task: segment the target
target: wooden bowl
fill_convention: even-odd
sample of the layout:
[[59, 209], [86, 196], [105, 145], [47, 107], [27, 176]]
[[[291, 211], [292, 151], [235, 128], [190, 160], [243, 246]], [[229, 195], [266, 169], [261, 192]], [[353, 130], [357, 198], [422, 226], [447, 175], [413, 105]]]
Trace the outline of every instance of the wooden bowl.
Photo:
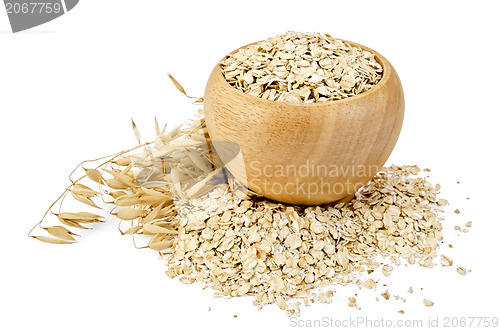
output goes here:
[[208, 133], [213, 141], [223, 141], [235, 143], [241, 150], [241, 157], [225, 164], [229, 171], [252, 190], [278, 202], [300, 205], [319, 205], [350, 199], [359, 188], [373, 178], [387, 160], [395, 145], [402, 126], [404, 114], [404, 96], [400, 80], [394, 68], [383, 56], [365, 46], [345, 41], [373, 53], [383, 68], [383, 76], [380, 82], [369, 90], [355, 96], [340, 100], [307, 104], [265, 100], [242, 92], [231, 86], [224, 78], [219, 63], [213, 70], [207, 83], [204, 98], [204, 109]]

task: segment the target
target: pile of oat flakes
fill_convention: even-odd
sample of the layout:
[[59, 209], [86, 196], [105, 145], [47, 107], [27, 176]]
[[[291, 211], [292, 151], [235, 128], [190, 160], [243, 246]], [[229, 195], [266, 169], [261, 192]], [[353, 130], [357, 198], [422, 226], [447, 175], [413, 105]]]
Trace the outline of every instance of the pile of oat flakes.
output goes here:
[[182, 207], [177, 211], [181, 219], [177, 234], [171, 247], [160, 253], [166, 264], [168, 277], [180, 276], [180, 281], [187, 284], [197, 281], [204, 282], [216, 291], [216, 295], [233, 297], [247, 294], [255, 297], [254, 304], [260, 308], [266, 304], [275, 303], [290, 314], [298, 314], [300, 302], [308, 305], [310, 301], [329, 302], [333, 294], [332, 290], [317, 294], [315, 289], [325, 285], [344, 283], [355, 283], [371, 289], [378, 287], [372, 278], [362, 281], [362, 272], [381, 268], [384, 275], [388, 276], [394, 267], [389, 264], [381, 264], [376, 261], [381, 257], [388, 257], [397, 265], [401, 257], [411, 264], [417, 263], [428, 268], [432, 267], [441, 235], [441, 206], [447, 202], [436, 197], [439, 189], [417, 175], [420, 170], [415, 166], [392, 166], [384, 169], [358, 193], [352, 201], [331, 207], [306, 207], [288, 206], [270, 201], [261, 197], [235, 198], [228, 185], [222, 184], [204, 196], [180, 203]]

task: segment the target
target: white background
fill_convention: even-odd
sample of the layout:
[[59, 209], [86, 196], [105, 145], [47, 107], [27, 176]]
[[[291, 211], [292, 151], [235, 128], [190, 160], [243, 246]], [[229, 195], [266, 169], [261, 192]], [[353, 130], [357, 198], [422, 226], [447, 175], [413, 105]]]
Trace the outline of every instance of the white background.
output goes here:
[[[218, 60], [237, 47], [291, 30], [328, 32], [334, 36], [363, 44], [380, 52], [394, 65], [402, 80], [406, 99], [406, 116], [401, 136], [389, 162], [431, 168], [432, 181], [443, 184], [443, 194], [450, 202], [445, 222], [443, 251], [455, 260], [452, 268], [397, 268], [389, 278], [374, 274], [392, 293], [404, 296], [408, 301], [375, 301], [376, 292], [351, 286], [339, 288], [331, 305], [318, 304], [302, 309], [301, 320], [322, 318], [345, 319], [363, 317], [380, 320], [417, 319], [427, 325], [428, 318], [439, 318], [442, 326], [445, 317], [498, 317], [498, 244], [499, 240], [498, 179], [499, 107], [498, 103], [499, 43], [498, 4], [494, 1], [198, 1], [168, 1], [82, 0], [72, 11], [56, 20], [22, 33], [12, 34], [3, 7], [0, 21], [1, 200], [0, 330], [83, 330], [112, 328], [116, 330], [222, 329], [279, 330], [289, 327], [290, 321], [275, 305], [259, 311], [253, 307], [250, 298], [214, 299], [210, 290], [201, 291], [201, 285], [187, 286], [166, 277], [162, 263], [153, 250], [135, 250], [129, 237], [119, 236], [114, 218], [84, 233], [79, 244], [62, 246], [44, 244], [27, 237], [27, 232], [68, 183], [66, 176], [79, 161], [110, 154], [136, 145], [129, 120], [133, 117], [146, 141], [154, 136], [153, 117], [174, 124], [186, 119], [197, 109], [169, 83], [167, 72], [171, 72], [193, 96], [202, 96], [206, 79]], [[361, 311], [347, 307], [347, 296], [358, 294]], [[463, 226], [468, 220], [474, 222], [470, 232], [458, 236], [453, 225]], [[460, 265], [473, 271], [461, 277], [455, 270]], [[423, 306], [424, 297], [437, 303], [431, 309]], [[405, 293], [410, 285], [416, 293]], [[455, 208], [462, 210], [460, 216], [453, 213]]]

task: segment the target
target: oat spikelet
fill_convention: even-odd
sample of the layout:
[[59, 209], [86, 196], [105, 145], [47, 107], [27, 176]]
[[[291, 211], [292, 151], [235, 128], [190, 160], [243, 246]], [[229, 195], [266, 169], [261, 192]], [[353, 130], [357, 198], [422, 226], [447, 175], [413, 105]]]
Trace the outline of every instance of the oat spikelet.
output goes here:
[[156, 117], [155, 115], [154, 119], [155, 125], [155, 130], [156, 136], [160, 136], [161, 135], [161, 131]]
[[95, 204], [93, 200], [91, 198], [73, 193], [74, 192], [71, 192], [72, 196], [78, 201], [98, 209], [102, 209], [102, 208]]
[[77, 242], [75, 241], [70, 241], [54, 238], [46, 236], [31, 236], [34, 238], [41, 241], [46, 243], [59, 244], [71, 244]]
[[59, 239], [60, 239], [68, 241], [76, 241], [74, 237], [73, 236], [78, 234], [76, 234], [68, 230], [62, 226], [52, 226], [44, 229], [53, 236]]
[[103, 179], [101, 174], [98, 170], [94, 169], [84, 169], [88, 178], [99, 184], [103, 184]]
[[185, 90], [181, 84], [169, 73], [167, 73], [168, 77], [169, 77], [176, 88], [187, 97], [189, 98], [193, 98], [192, 97], [188, 96]]
[[70, 189], [72, 193], [89, 198], [91, 198], [100, 194], [99, 192], [95, 191], [89, 187], [85, 185], [76, 183], [78, 184], [74, 184], [71, 189]]
[[123, 220], [132, 220], [138, 218], [143, 212], [143, 211], [138, 209], [132, 208], [126, 208], [118, 211], [116, 214], [117, 217]]
[[133, 131], [134, 133], [134, 135], [139, 145], [141, 144], [140, 139], [140, 133], [133, 119], [131, 119]]

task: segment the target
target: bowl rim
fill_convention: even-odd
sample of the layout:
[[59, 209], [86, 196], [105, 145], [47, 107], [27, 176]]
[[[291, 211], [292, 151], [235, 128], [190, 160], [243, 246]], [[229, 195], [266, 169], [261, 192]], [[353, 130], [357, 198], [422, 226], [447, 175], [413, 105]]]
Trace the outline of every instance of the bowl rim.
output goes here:
[[223, 75], [220, 62], [230, 54], [232, 54], [245, 47], [264, 41], [264, 40], [251, 43], [240, 47], [227, 54], [218, 62], [213, 71], [218, 77], [216, 78], [222, 81], [232, 90], [252, 100], [276, 105], [277, 104], [281, 104], [288, 107], [313, 108], [322, 107], [344, 103], [369, 97], [378, 90], [386, 85], [392, 74], [392, 66], [387, 59], [377, 52], [370, 48], [360, 44], [343, 39], [335, 38], [350, 45], [359, 47], [374, 54], [376, 60], [381, 64], [383, 71], [381, 80], [370, 89], [354, 96], [336, 100], [307, 103], [302, 102], [296, 103], [264, 99], [244, 92], [230, 85]]

